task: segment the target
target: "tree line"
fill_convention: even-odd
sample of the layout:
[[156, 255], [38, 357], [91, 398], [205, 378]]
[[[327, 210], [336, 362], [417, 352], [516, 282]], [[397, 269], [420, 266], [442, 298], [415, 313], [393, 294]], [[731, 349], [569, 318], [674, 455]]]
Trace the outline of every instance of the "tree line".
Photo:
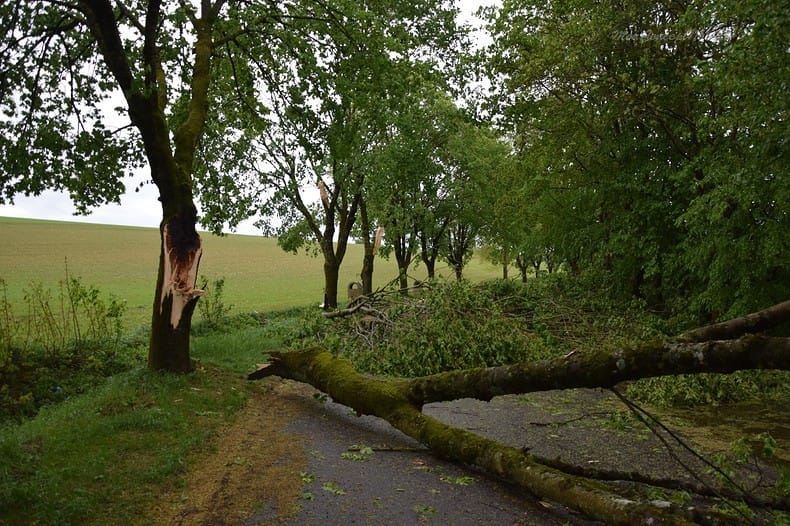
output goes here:
[[[689, 311], [706, 318], [734, 316], [787, 299], [790, 292], [790, 268], [788, 264], [790, 187], [787, 183], [788, 149], [787, 47], [788, 13], [783, 2], [717, 0], [696, 2], [644, 1], [612, 2], [554, 2], [508, 1], [486, 12], [494, 43], [485, 58], [486, 70], [496, 89], [488, 109], [512, 135], [519, 192], [528, 203], [519, 226], [503, 248], [526, 260], [550, 257], [564, 263], [571, 272], [589, 268], [605, 276], [619, 292], [644, 298], [649, 305], [666, 312]], [[506, 195], [502, 207], [514, 207]]]
[[[781, 301], [790, 293], [787, 163], [787, 14], [781, 2], [717, 0], [684, 3], [655, 1], [542, 3], [520, 0], [481, 10], [494, 43], [471, 53], [469, 29], [458, 24], [454, 3], [440, 0], [363, 2], [305, 0], [278, 2], [220, 0], [195, 2], [86, 0], [67, 2], [41, 0], [0, 6], [1, 43], [0, 74], [2, 202], [50, 188], [69, 192], [80, 211], [121, 198], [126, 175], [146, 164], [159, 191], [162, 210], [160, 266], [155, 290], [149, 365], [157, 369], [188, 371], [190, 317], [202, 292], [194, 285], [202, 252], [197, 223], [219, 233], [256, 214], [265, 233], [277, 236], [284, 250], [311, 250], [324, 258], [326, 308], [337, 307], [339, 269], [351, 239], [366, 246], [360, 272], [365, 293], [372, 290], [377, 228], [384, 227], [387, 243], [379, 252], [396, 258], [403, 289], [409, 266], [419, 258], [431, 277], [438, 259], [448, 262], [459, 279], [475, 245], [485, 244], [506, 269], [514, 263], [525, 280], [529, 268], [598, 273], [616, 294], [635, 295], [665, 313], [691, 312], [704, 319], [738, 315]], [[489, 89], [473, 89], [473, 78]]]

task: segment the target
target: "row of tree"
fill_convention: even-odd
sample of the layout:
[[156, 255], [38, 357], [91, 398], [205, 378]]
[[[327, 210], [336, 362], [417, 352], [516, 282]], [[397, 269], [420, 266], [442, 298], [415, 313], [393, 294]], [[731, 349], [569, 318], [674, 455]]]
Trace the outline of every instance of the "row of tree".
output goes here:
[[[790, 293], [787, 156], [786, 38], [789, 17], [781, 2], [718, 0], [692, 1], [542, 2], [512, 0], [483, 11], [494, 43], [473, 57], [463, 52], [470, 44], [452, 3], [444, 0], [369, 2], [302, 0], [279, 2], [224, 0], [179, 1], [39, 0], [0, 5], [0, 183], [0, 202], [49, 188], [69, 191], [80, 211], [121, 197], [124, 177], [145, 163], [160, 194], [162, 249], [153, 311], [150, 365], [156, 369], [190, 370], [188, 339], [192, 312], [201, 293], [194, 284], [202, 251], [197, 222], [218, 232], [258, 213], [265, 232], [277, 235], [284, 250], [311, 249], [324, 257], [326, 308], [337, 306], [339, 268], [352, 237], [365, 243], [361, 272], [365, 292], [371, 292], [376, 229], [386, 227], [388, 252], [397, 260], [403, 288], [409, 266], [418, 256], [432, 277], [437, 259], [447, 260], [459, 277], [475, 243], [485, 242], [505, 268], [513, 261], [525, 279], [528, 268], [565, 266], [571, 272], [590, 270], [610, 277], [617, 290], [644, 298], [654, 306], [735, 315], [780, 301]], [[474, 67], [486, 77], [491, 93], [459, 105]]]
[[[203, 224], [218, 232], [254, 214], [263, 217], [257, 224], [287, 251], [305, 250], [323, 256], [325, 276], [325, 309], [338, 307], [338, 273], [351, 239], [361, 241], [366, 248], [361, 273], [364, 294], [372, 291], [376, 230], [386, 228], [387, 243], [380, 254], [396, 258], [402, 289], [406, 289], [407, 272], [418, 254], [432, 279], [439, 257], [450, 263], [459, 279], [485, 220], [482, 200], [497, 164], [508, 156], [509, 149], [489, 128], [476, 122], [456, 105], [450, 68], [458, 64], [464, 34], [456, 25], [454, 11], [436, 12], [424, 20], [409, 20], [419, 29], [395, 32], [387, 19], [369, 15], [361, 25], [350, 19], [333, 26], [313, 19], [299, 24], [299, 35], [275, 46], [254, 36], [242, 44], [248, 56], [269, 55], [269, 61], [237, 63], [216, 89], [234, 89], [253, 78], [257, 79], [244, 106], [216, 107], [210, 122], [219, 124], [202, 143], [197, 180], [209, 182], [200, 194]], [[226, 192], [223, 200], [214, 195], [218, 181]], [[239, 137], [228, 145], [227, 136]]]

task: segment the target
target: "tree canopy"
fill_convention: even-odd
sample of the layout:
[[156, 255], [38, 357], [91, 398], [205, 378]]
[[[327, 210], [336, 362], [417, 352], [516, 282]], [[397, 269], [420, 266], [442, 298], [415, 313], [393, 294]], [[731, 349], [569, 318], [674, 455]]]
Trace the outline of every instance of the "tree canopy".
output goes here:
[[[162, 249], [154, 303], [149, 364], [156, 369], [190, 371], [189, 334], [192, 312], [202, 291], [194, 288], [202, 249], [195, 227], [198, 220], [195, 196], [201, 199], [205, 212], [200, 220], [218, 230], [257, 211], [259, 194], [280, 196], [304, 181], [287, 180], [309, 167], [335, 197], [349, 196], [352, 209], [356, 182], [349, 180], [350, 190], [341, 191], [331, 184], [357, 174], [350, 154], [359, 125], [356, 108], [364, 93], [372, 94], [380, 83], [381, 64], [413, 49], [408, 42], [424, 39], [438, 56], [444, 39], [452, 39], [455, 10], [444, 1], [370, 3], [305, 1], [289, 2], [242, 2], [230, 0], [187, 2], [85, 0], [73, 2], [43, 1], [4, 4], [0, 10], [3, 55], [0, 59], [0, 103], [5, 117], [0, 122], [1, 202], [12, 202], [15, 194], [40, 194], [44, 189], [68, 190], [80, 211], [118, 198], [124, 190], [124, 177], [146, 162], [159, 192], [163, 215], [161, 230]], [[287, 184], [278, 188], [272, 176], [258, 182], [242, 176], [250, 172], [281, 175]], [[279, 203], [287, 218], [297, 216], [300, 208]], [[354, 214], [351, 208], [345, 212], [351, 225]]]
[[782, 2], [599, 2], [579, 1], [548, 4], [516, 0], [486, 12], [494, 41], [486, 58], [495, 83], [494, 110], [511, 132], [525, 168], [523, 187], [531, 197], [530, 229], [540, 228], [546, 240], [573, 269], [581, 266], [609, 273], [626, 293], [632, 293], [659, 307], [684, 305], [702, 313], [738, 313], [787, 298], [790, 280], [781, 254], [788, 252], [788, 197], [786, 179], [787, 97], [781, 93], [788, 77], [785, 40], [779, 36], [788, 32], [788, 16]]

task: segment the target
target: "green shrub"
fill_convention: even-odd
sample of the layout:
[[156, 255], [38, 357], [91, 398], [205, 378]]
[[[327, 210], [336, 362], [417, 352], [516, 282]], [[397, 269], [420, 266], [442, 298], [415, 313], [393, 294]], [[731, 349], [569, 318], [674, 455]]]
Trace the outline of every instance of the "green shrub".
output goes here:
[[25, 292], [24, 314], [15, 314], [7, 300], [5, 282], [0, 279], [0, 317], [3, 323], [0, 332], [0, 420], [32, 415], [43, 405], [63, 400], [96, 384], [102, 378], [127, 369], [142, 362], [143, 352], [138, 339], [123, 336], [122, 318], [125, 306], [124, 302], [111, 296], [105, 301], [98, 289], [83, 284], [79, 278], [68, 276], [54, 293], [38, 284], [31, 284]]
[[769, 370], [746, 370], [728, 374], [705, 374], [672, 376], [643, 379], [629, 384], [627, 396], [641, 402], [663, 407], [708, 405], [753, 400], [790, 400], [790, 372]]
[[418, 376], [454, 369], [491, 366], [550, 357], [562, 351], [562, 346], [548, 335], [537, 330], [526, 318], [524, 299], [508, 292], [507, 296], [498, 296], [490, 285], [474, 285], [467, 282], [436, 283], [431, 289], [410, 298], [398, 296], [387, 305], [375, 319], [356, 317], [330, 323], [321, 338], [324, 344], [338, 354], [348, 357], [361, 369], [371, 373], [399, 376]]
[[226, 305], [224, 301], [224, 294], [225, 278], [223, 277], [217, 279], [210, 282], [208, 278], [202, 276], [200, 280], [203, 283], [202, 287], [206, 292], [198, 302], [197, 306], [203, 322], [214, 328], [220, 328], [227, 319], [232, 308], [232, 305]]

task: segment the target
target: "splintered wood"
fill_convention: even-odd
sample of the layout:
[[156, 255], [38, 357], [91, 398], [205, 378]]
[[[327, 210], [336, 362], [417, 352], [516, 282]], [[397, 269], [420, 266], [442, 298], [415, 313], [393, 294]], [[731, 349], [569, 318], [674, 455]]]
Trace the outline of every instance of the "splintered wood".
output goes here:
[[178, 244], [181, 240], [170, 234], [169, 224], [164, 226], [163, 247], [165, 261], [163, 287], [160, 304], [160, 313], [164, 306], [165, 300], [168, 296], [172, 297], [170, 323], [173, 328], [178, 328], [185, 306], [194, 299], [204, 294], [204, 290], [195, 288], [199, 263], [202, 255], [202, 248], [198, 239], [198, 245], [186, 249]]

